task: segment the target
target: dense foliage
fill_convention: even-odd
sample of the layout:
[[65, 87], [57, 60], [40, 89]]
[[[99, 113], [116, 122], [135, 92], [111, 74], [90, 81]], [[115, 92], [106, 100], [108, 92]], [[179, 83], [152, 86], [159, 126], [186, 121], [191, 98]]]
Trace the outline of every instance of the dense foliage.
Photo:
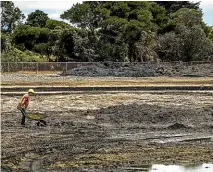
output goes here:
[[212, 60], [213, 52], [213, 28], [207, 25], [203, 21], [203, 16], [202, 12], [199, 8], [199, 3], [194, 3], [186, 1], [158, 1], [154, 2], [138, 1], [86, 1], [82, 3], [77, 3], [68, 10], [61, 14], [61, 18], [67, 20], [70, 24], [64, 22], [51, 19], [43, 11], [37, 10], [29, 14], [24, 24], [23, 22], [24, 16], [19, 8], [15, 7], [12, 1], [3, 1], [1, 4], [2, 9], [1, 16], [1, 52], [3, 61], [129, 61], [133, 62], [152, 61], [191, 61], [204, 60], [202, 61]]

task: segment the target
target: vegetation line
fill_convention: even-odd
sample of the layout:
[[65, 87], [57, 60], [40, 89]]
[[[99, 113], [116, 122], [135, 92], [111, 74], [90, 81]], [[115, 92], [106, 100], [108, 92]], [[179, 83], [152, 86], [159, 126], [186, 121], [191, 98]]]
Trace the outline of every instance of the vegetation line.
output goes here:
[[40, 10], [36, 10], [28, 15], [25, 24], [23, 21], [26, 17], [19, 8], [15, 7], [13, 1], [4, 1], [0, 3], [2, 8], [1, 17], [1, 51], [2, 55], [1, 60], [7, 62], [16, 61], [32, 61], [36, 62], [43, 61], [53, 62], [58, 61], [63, 62], [67, 61], [86, 62], [113, 61], [130, 62], [165, 61], [183, 61], [187, 62], [194, 61], [208, 61], [212, 60], [213, 54], [213, 27], [204, 23], [202, 11], [199, 6], [199, 3], [195, 3], [186, 1], [161, 1], [151, 2], [139, 1], [135, 2], [131, 1], [86, 1], [82, 3], [76, 3], [69, 9], [61, 14], [61, 19], [67, 20], [69, 23], [49, 18], [47, 14]]

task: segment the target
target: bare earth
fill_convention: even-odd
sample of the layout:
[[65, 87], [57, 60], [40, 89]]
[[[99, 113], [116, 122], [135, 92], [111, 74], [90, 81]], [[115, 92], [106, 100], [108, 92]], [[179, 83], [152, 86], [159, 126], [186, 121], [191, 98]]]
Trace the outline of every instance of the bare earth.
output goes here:
[[61, 73], [49, 74], [24, 74], [4, 73], [1, 77], [1, 82], [2, 86], [58, 86], [73, 86], [78, 87], [85, 86], [83, 87], [96, 86], [108, 86], [112, 87], [121, 86], [162, 86], [168, 85], [169, 86], [182, 86], [207, 85], [205, 86], [213, 85], [213, 77], [168, 77], [164, 76], [156, 77], [109, 77], [111, 76], [105, 77], [92, 77], [70, 76], [62, 76], [58, 75]]
[[[17, 103], [21, 97], [2, 95], [1, 100], [2, 107], [1, 122], [1, 132], [2, 150], [1, 154], [2, 162], [2, 171], [58, 171], [131, 171], [127, 169], [140, 167], [141, 171], [149, 171], [151, 165], [160, 163], [167, 164], [189, 164], [212, 163], [213, 157], [213, 98], [212, 93], [166, 93], [162, 94], [158, 93], [134, 92], [114, 92], [94, 93], [89, 92], [79, 93], [74, 92], [66, 95], [53, 95], [49, 96], [37, 95], [33, 98], [28, 111], [35, 113], [42, 113], [48, 116], [46, 119], [48, 123], [47, 127], [37, 127], [35, 121], [27, 120], [25, 128], [20, 126], [21, 114], [16, 108]], [[212, 79], [207, 79], [195, 80], [193, 82], [204, 84], [208, 82], [212, 85]], [[133, 83], [147, 83], [142, 81], [137, 80]], [[188, 79], [183, 82], [187, 83]]]

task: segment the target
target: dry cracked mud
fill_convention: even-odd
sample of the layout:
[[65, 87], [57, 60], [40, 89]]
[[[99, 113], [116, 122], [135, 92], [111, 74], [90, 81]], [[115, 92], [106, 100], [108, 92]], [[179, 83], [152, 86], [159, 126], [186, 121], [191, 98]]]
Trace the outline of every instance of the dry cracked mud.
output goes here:
[[1, 155], [2, 161], [1, 170], [4, 171], [73, 171], [131, 171], [126, 169], [133, 167], [142, 167], [143, 171], [148, 171], [151, 165], [156, 163], [169, 164], [189, 164], [212, 163], [213, 159], [213, 99], [212, 94], [204, 93], [166, 93], [162, 94], [154, 93], [135, 92], [101, 93], [75, 93], [64, 95], [55, 95], [47, 96], [37, 95], [33, 97], [29, 109], [30, 112], [37, 113], [42, 113], [46, 115], [47, 127], [37, 126], [35, 121], [27, 120], [25, 128], [20, 125], [21, 113], [15, 108], [20, 97], [2, 95], [1, 100], [1, 140], [2, 144]]

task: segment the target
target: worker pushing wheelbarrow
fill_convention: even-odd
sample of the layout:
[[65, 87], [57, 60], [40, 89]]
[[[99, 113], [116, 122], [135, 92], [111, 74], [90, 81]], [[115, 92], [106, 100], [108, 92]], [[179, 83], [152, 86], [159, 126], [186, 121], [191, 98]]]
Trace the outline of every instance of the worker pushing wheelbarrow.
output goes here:
[[46, 126], [46, 121], [44, 121], [45, 115], [43, 114], [28, 114], [27, 115], [26, 110], [28, 106], [30, 101], [30, 97], [34, 95], [35, 93], [36, 92], [32, 89], [29, 89], [27, 94], [24, 95], [21, 100], [18, 104], [17, 109], [21, 111], [22, 115], [21, 124], [23, 126], [25, 125], [25, 121], [26, 117], [29, 119], [33, 120], [38, 121], [37, 124], [39, 126], [41, 125]]

